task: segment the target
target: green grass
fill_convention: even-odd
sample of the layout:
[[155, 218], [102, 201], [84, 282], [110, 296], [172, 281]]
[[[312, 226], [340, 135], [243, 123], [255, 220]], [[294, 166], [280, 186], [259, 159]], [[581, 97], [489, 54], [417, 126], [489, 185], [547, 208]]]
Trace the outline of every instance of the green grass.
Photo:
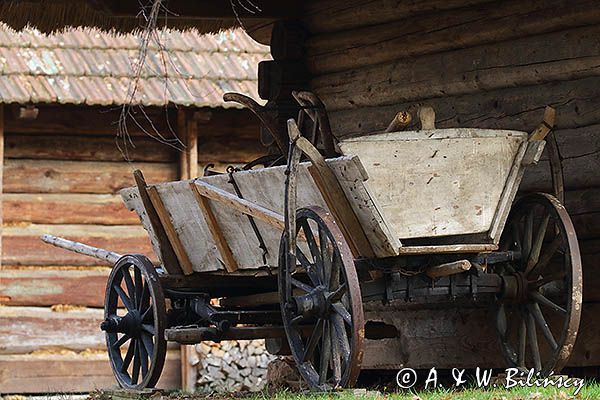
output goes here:
[[384, 393], [369, 391], [365, 394], [355, 392], [351, 390], [328, 394], [301, 394], [283, 391], [274, 394], [262, 393], [251, 396], [253, 400], [265, 400], [269, 399], [282, 400], [343, 400], [357, 398], [369, 400], [493, 400], [515, 400], [519, 399], [530, 400], [555, 399], [559, 400], [574, 399], [600, 399], [600, 383], [589, 382], [585, 384], [577, 396], [573, 396], [574, 388], [560, 389], [551, 387], [543, 388], [529, 388], [517, 387], [509, 389], [486, 389], [468, 388], [456, 390], [448, 389], [425, 390], [419, 391], [403, 391]]

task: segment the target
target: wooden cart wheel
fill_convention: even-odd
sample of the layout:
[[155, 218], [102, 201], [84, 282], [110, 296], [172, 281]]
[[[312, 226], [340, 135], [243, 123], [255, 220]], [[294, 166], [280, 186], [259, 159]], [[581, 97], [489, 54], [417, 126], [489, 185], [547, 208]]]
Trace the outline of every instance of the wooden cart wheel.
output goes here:
[[520, 253], [520, 257], [495, 271], [504, 275], [506, 289], [512, 292], [505, 301], [501, 301], [497, 311], [497, 326], [503, 354], [511, 366], [536, 370], [545, 375], [559, 372], [565, 365], [573, 349], [579, 326], [582, 303], [582, 270], [580, 254], [576, 235], [570, 218], [565, 209], [554, 196], [546, 194], [534, 194], [525, 197], [515, 204], [508, 219], [500, 244], [500, 250], [511, 250]]
[[106, 342], [113, 372], [120, 386], [127, 389], [141, 389], [154, 386], [160, 377], [166, 356], [166, 343], [164, 336], [166, 321], [165, 299], [153, 264], [144, 255], [125, 255], [117, 261], [109, 276], [106, 290], [104, 320], [100, 328], [106, 332]]
[[323, 390], [352, 386], [357, 380], [362, 363], [364, 332], [364, 319], [360, 289], [352, 254], [339, 228], [329, 213], [318, 207], [300, 208], [296, 215], [296, 249], [291, 249], [284, 235], [280, 246], [279, 291], [283, 322], [291, 352], [302, 376], [312, 389]]

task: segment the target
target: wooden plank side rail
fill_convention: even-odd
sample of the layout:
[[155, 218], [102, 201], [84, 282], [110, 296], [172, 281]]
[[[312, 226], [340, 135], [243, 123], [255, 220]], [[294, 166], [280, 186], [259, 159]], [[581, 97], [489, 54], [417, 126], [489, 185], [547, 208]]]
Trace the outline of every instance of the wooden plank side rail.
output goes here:
[[193, 273], [192, 265], [175, 229], [171, 220], [170, 216], [163, 203], [159, 193], [155, 186], [149, 186], [147, 190], [148, 195], [164, 229], [166, 236], [174, 251], [180, 266], [184, 274], [188, 275]]
[[284, 216], [278, 213], [232, 194], [224, 190], [198, 179], [190, 184], [195, 194], [196, 192], [201, 196], [216, 201], [242, 213], [267, 223], [283, 231], [284, 227]]

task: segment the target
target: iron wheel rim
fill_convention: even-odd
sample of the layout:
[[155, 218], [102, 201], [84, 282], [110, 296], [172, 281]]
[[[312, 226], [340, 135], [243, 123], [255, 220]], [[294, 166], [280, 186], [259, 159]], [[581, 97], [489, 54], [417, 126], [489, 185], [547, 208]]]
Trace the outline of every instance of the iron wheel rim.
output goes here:
[[[362, 361], [364, 336], [364, 319], [360, 289], [351, 251], [340, 230], [331, 215], [320, 207], [307, 207], [298, 210], [296, 216], [296, 238], [302, 230], [307, 243], [303, 251], [298, 244], [293, 261], [288, 259], [289, 247], [284, 235], [281, 242], [278, 281], [283, 323], [291, 352], [300, 373], [311, 389], [325, 391], [354, 385], [359, 375]], [[294, 291], [304, 295], [317, 287], [325, 293], [325, 298], [329, 297], [324, 308], [325, 314], [316, 316], [312, 320], [299, 317], [291, 304]], [[309, 336], [301, 333], [307, 329], [305, 324], [309, 322]], [[299, 261], [299, 268], [296, 268], [296, 257]], [[306, 256], [305, 251], [309, 254], [313, 262]], [[312, 242], [308, 239], [312, 233]], [[303, 274], [303, 280], [298, 277]], [[316, 228], [316, 235], [312, 227]]]
[[[119, 317], [126, 320], [124, 324], [127, 329], [122, 329], [118, 332], [105, 332], [107, 347], [113, 373], [120, 386], [127, 389], [141, 389], [155, 386], [159, 378], [163, 368], [166, 355], [166, 342], [164, 338], [164, 330], [166, 326], [166, 312], [164, 296], [155, 267], [144, 255], [125, 255], [117, 261], [110, 274], [107, 283], [104, 312], [105, 321]], [[125, 355], [122, 354], [124, 345], [127, 345]]]
[[[509, 264], [517, 274], [523, 275], [527, 293], [522, 300], [512, 303], [500, 303], [497, 309], [497, 329], [503, 354], [510, 365], [524, 370], [532, 368], [544, 376], [560, 372], [567, 362], [573, 349], [579, 327], [582, 304], [582, 266], [578, 243], [571, 219], [563, 205], [553, 196], [548, 194], [537, 193], [523, 197], [513, 206], [500, 242], [500, 250], [518, 250], [522, 253], [520, 261]], [[539, 215], [534, 215], [536, 207]], [[541, 241], [540, 248], [535, 244]], [[545, 229], [543, 237], [539, 235]]]

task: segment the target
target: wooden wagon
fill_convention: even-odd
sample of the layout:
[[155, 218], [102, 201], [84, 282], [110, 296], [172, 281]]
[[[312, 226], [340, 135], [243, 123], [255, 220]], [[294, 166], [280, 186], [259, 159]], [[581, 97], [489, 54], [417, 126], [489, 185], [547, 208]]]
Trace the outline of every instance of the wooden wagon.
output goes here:
[[[582, 271], [577, 239], [568, 213], [553, 195], [536, 193], [514, 201], [526, 165], [538, 162], [554, 118], [553, 110], [547, 108], [543, 124], [532, 133], [482, 129], [435, 129], [433, 109], [420, 109], [421, 130], [400, 131], [410, 120], [410, 114], [399, 113], [386, 132], [334, 142], [322, 103], [311, 93], [295, 94], [303, 109], [297, 121], [288, 121], [288, 137], [283, 138], [256, 105], [237, 95], [228, 97], [251, 106], [271, 131], [284, 156], [264, 159], [247, 167], [189, 180], [148, 185], [139, 170], [135, 174], [137, 186], [120, 191], [126, 205], [138, 213], [161, 264], [155, 267], [143, 254], [122, 255], [46, 235], [44, 240], [59, 246], [108, 260], [115, 265], [107, 283], [103, 328], [116, 381], [125, 388], [149, 388], [157, 382], [163, 366], [167, 340], [189, 345], [207, 340], [267, 338], [270, 350], [293, 355], [302, 376], [312, 388], [323, 390], [354, 385], [360, 371], [365, 333], [363, 302], [386, 302], [401, 310], [403, 304], [423, 309], [475, 303], [496, 308], [495, 323], [507, 365], [534, 369], [546, 375], [560, 370], [569, 358], [577, 334], [582, 302]], [[367, 336], [378, 337], [378, 332], [366, 332]], [[258, 163], [271, 165], [255, 169]]]

